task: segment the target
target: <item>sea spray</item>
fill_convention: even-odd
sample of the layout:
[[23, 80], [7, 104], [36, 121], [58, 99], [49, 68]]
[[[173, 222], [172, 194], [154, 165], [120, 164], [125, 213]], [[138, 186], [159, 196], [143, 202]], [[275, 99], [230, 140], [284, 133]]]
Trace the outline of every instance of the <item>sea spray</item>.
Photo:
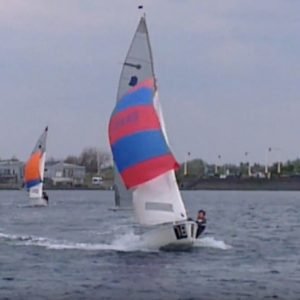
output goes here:
[[204, 237], [197, 240], [196, 241], [195, 246], [198, 247], [202, 247], [219, 249], [224, 250], [232, 249], [232, 246], [228, 245], [223, 241], [219, 240], [217, 240], [213, 237], [209, 236], [208, 237]]
[[13, 242], [17, 245], [22, 246], [33, 246], [44, 247], [48, 249], [55, 250], [76, 250], [99, 251], [110, 251], [108, 250], [130, 252], [135, 251], [147, 251], [147, 249], [140, 240], [139, 237], [132, 232], [127, 233], [115, 238], [112, 243], [88, 243], [74, 242], [63, 240], [57, 240], [43, 237], [24, 235], [20, 235], [4, 233], [0, 233], [0, 239]]

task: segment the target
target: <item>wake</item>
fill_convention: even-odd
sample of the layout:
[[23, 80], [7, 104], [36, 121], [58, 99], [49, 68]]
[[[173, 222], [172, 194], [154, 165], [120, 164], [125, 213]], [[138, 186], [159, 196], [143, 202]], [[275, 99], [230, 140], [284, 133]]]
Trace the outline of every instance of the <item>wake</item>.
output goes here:
[[198, 239], [195, 244], [196, 247], [213, 248], [223, 250], [233, 249], [231, 248], [233, 247], [227, 244], [223, 241], [219, 240], [217, 240], [213, 237], [204, 237], [199, 239]]
[[133, 251], [152, 251], [143, 246], [138, 236], [131, 233], [124, 235], [121, 237], [114, 240], [111, 244], [107, 243], [88, 243], [72, 242], [63, 240], [61, 241], [53, 239], [41, 237], [26, 235], [5, 234], [0, 232], [0, 239], [13, 242], [17, 245], [24, 246], [35, 246], [42, 247], [53, 250], [76, 250], [99, 251], [104, 251], [106, 250], [130, 252]]
[[[17, 245], [24, 246], [32, 246], [43, 247], [47, 249], [56, 250], [75, 250], [98, 251], [110, 251], [133, 252], [159, 252], [159, 247], [155, 247], [147, 245], [147, 241], [141, 240], [139, 235], [137, 235], [132, 232], [127, 233], [121, 235], [117, 237], [110, 243], [90, 243], [72, 242], [64, 240], [59, 240], [42, 237], [27, 235], [20, 235], [1, 233], [0, 231], [0, 240], [2, 239], [9, 242], [13, 242]], [[224, 250], [232, 249], [232, 246], [228, 245], [223, 241], [217, 240], [213, 237], [204, 237], [196, 241], [195, 246], [197, 248], [212, 248]]]

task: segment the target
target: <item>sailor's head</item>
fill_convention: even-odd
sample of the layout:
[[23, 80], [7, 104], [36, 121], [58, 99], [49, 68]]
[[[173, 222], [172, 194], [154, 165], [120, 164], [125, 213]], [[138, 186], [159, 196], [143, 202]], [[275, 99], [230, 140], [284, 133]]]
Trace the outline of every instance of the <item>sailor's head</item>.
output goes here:
[[206, 216], [206, 212], [205, 211], [201, 209], [201, 210], [198, 211], [198, 218], [202, 218]]

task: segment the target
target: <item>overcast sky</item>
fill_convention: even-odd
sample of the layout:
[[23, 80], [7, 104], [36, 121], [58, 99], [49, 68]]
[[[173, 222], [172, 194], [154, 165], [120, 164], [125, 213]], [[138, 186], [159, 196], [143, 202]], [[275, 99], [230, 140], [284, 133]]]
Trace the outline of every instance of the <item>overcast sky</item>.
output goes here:
[[[281, 154], [283, 160], [298, 158], [300, 150], [300, 0], [144, 0], [153, 52], [156, 75], [159, 83], [159, 91], [169, 137], [174, 153], [179, 161], [183, 161], [187, 152], [191, 152], [191, 158], [201, 158], [212, 163], [217, 161], [220, 153], [223, 162], [237, 163], [245, 160], [246, 150], [250, 161], [264, 162], [266, 149], [272, 147], [270, 159], [275, 161]], [[118, 81], [123, 61], [141, 14], [136, 8], [142, 1], [128, 0], [0, 0], [0, 158], [9, 158], [14, 155], [23, 160], [27, 158], [44, 127], [49, 124], [48, 147], [48, 157], [63, 158], [69, 154], [78, 154], [86, 147], [96, 147], [109, 152], [107, 128], [108, 120], [115, 103]]]

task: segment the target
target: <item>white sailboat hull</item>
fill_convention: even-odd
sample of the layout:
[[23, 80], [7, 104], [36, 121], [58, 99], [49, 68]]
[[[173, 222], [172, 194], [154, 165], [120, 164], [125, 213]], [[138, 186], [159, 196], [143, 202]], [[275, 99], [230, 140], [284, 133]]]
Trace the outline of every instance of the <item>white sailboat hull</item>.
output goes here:
[[156, 226], [155, 228], [147, 231], [142, 234], [141, 237], [142, 242], [146, 245], [147, 248], [151, 248], [165, 250], [188, 250], [192, 248], [196, 238], [197, 227], [197, 223], [193, 221], [183, 221], [172, 224], [170, 223]]
[[29, 198], [29, 205], [32, 206], [36, 206], [43, 207], [48, 206], [48, 202], [45, 199], [41, 198]]

